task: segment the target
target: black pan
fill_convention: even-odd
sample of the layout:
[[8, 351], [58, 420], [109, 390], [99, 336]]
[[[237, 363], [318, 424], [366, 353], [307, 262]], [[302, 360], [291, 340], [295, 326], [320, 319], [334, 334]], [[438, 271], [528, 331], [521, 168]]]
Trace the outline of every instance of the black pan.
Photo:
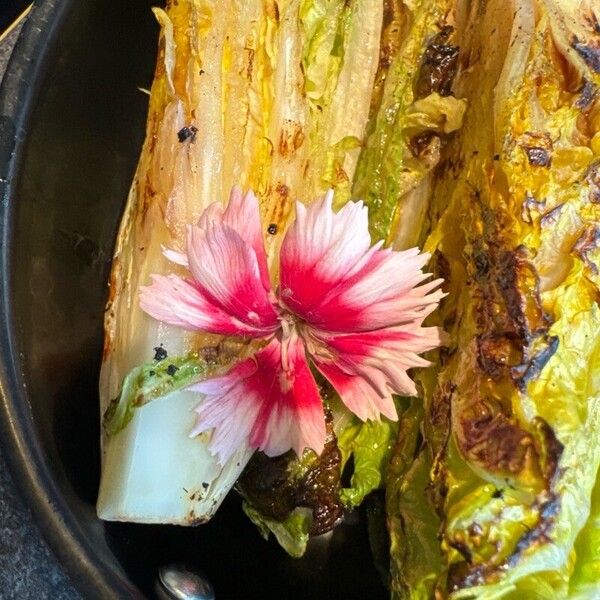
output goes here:
[[113, 241], [143, 138], [147, 97], [136, 88], [150, 86], [154, 64], [158, 31], [147, 0], [100, 1], [45, 0], [37, 4], [24, 27], [0, 91], [0, 423], [2, 446], [14, 476], [45, 536], [85, 598], [151, 598], [158, 566], [182, 560], [201, 567], [214, 583], [218, 599], [379, 599], [388, 595], [372, 562], [364, 516], [356, 515], [338, 528], [329, 541], [317, 540], [304, 560], [290, 560], [276, 544], [264, 542], [241, 512], [238, 498], [232, 493], [212, 523], [194, 529], [102, 523], [96, 518], [94, 507], [99, 477], [97, 378], [102, 344], [102, 322]]

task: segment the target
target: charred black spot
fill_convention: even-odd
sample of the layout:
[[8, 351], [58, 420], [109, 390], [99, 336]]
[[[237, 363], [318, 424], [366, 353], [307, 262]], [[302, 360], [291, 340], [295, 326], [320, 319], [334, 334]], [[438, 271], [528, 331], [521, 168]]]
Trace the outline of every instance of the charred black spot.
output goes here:
[[556, 336], [548, 336], [539, 340], [539, 350], [533, 355], [531, 359], [527, 360], [516, 366], [512, 367], [511, 371], [511, 375], [520, 388], [524, 389], [527, 383], [538, 378], [546, 364], [555, 353], [559, 345], [559, 338]]
[[592, 103], [597, 92], [597, 88], [594, 83], [586, 79], [582, 87], [579, 97], [575, 103], [575, 106], [583, 110], [587, 109]]
[[457, 550], [464, 558], [467, 563], [472, 563], [472, 554], [467, 543], [462, 539], [454, 537], [448, 540], [448, 545], [453, 548]]
[[155, 361], [159, 361], [163, 360], [167, 358], [168, 354], [167, 350], [164, 348], [162, 344], [160, 346], [154, 347], [154, 359]]
[[415, 93], [417, 98], [425, 97], [434, 92], [442, 96], [450, 96], [452, 85], [457, 70], [459, 53], [459, 47], [447, 43], [454, 30], [452, 26], [444, 26], [427, 47], [424, 54], [415, 88]]
[[428, 130], [412, 137], [409, 141], [409, 148], [414, 157], [418, 157], [422, 155], [426, 150], [430, 144], [432, 140], [436, 135], [434, 131]]
[[169, 364], [167, 368], [167, 374], [170, 376], [174, 376], [175, 374], [179, 369], [176, 365], [172, 364]]
[[549, 167], [551, 163], [551, 157], [548, 152], [544, 149], [539, 147], [529, 147], [525, 149], [530, 164], [536, 166]]
[[598, 266], [588, 255], [600, 246], [600, 230], [597, 226], [588, 224], [585, 228], [583, 232], [574, 245], [573, 249], [573, 253], [577, 255], [588, 267], [594, 274], [599, 273]]
[[267, 231], [270, 235], [274, 235], [277, 233], [278, 227], [277, 229], [277, 225], [278, 224], [272, 223], [268, 226]]
[[593, 203], [600, 203], [600, 162], [595, 162], [590, 165], [586, 174], [585, 179], [589, 186], [589, 200]]
[[188, 140], [192, 143], [195, 142], [196, 136], [198, 131], [197, 127], [192, 125], [190, 126], [185, 126], [180, 129], [177, 133], [178, 141], [182, 143]]
[[532, 224], [534, 219], [534, 212], [540, 214], [544, 211], [546, 204], [546, 200], [544, 199], [539, 201], [535, 199], [530, 192], [527, 191], [525, 199], [522, 204], [521, 215], [522, 220], [527, 223]]
[[547, 132], [525, 132], [521, 138], [520, 143], [528, 158], [529, 163], [533, 166], [548, 167], [551, 165], [551, 155], [553, 147], [551, 139]]
[[586, 45], [582, 43], [577, 42], [573, 43], [573, 47], [576, 51], [583, 59], [590, 68], [596, 73], [600, 73], [600, 48], [597, 48], [590, 45]]
[[538, 416], [533, 419], [532, 422], [538, 443], [539, 451], [541, 458], [543, 472], [547, 480], [551, 480], [555, 475], [557, 471], [559, 460], [563, 452], [564, 448], [563, 444], [559, 441], [552, 427], [548, 424], [546, 420]]

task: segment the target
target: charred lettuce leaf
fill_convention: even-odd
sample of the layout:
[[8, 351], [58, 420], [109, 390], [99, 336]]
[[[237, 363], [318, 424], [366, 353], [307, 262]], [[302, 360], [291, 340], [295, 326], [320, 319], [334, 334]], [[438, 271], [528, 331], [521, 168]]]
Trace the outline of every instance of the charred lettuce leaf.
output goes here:
[[[574, 4], [551, 2], [503, 2], [492, 0], [470, 14], [456, 2], [454, 45], [459, 46], [460, 69], [453, 83], [454, 93], [468, 102], [462, 129], [449, 141], [432, 176], [430, 202], [423, 229], [431, 228], [425, 246], [432, 254], [435, 271], [445, 278], [447, 295], [435, 319], [450, 335], [449, 347], [436, 353], [438, 367], [420, 375], [423, 392], [422, 444], [410, 465], [388, 480], [388, 511], [392, 541], [392, 590], [395, 598], [549, 599], [595, 597], [596, 480], [600, 458], [600, 311], [596, 233], [600, 207], [594, 200], [598, 156], [597, 99], [598, 74], [573, 46], [574, 34], [588, 46], [598, 47], [598, 34]], [[403, 453], [401, 435], [396, 456]]]
[[[360, 505], [371, 492], [383, 488], [390, 456], [398, 434], [398, 423], [387, 420], [363, 423], [353, 419], [338, 427], [339, 435], [334, 432], [334, 417], [330, 411], [328, 419], [328, 438], [323, 452], [318, 457], [313, 451], [306, 451], [300, 459], [291, 451], [282, 456], [271, 458], [259, 452], [253, 456], [237, 484], [238, 490], [245, 499], [245, 512], [264, 534], [270, 531], [289, 554], [297, 558], [303, 554], [310, 537], [330, 531], [342, 517], [345, 510], [350, 510]], [[343, 486], [342, 475], [347, 465], [351, 466], [352, 473], [347, 487]]]
[[452, 3], [444, 0], [421, 0], [413, 3], [387, 2], [382, 40], [380, 67], [372, 100], [371, 115], [366, 143], [360, 155], [352, 190], [354, 197], [363, 199], [369, 207], [370, 229], [374, 240], [384, 239], [398, 247], [410, 247], [418, 242], [426, 210], [428, 194], [421, 193], [420, 186], [440, 159], [440, 151], [449, 134], [460, 127], [466, 103], [452, 94], [452, 83], [457, 67], [458, 48], [453, 40], [454, 28], [443, 23]]
[[333, 428], [333, 420], [330, 412], [327, 421], [328, 435], [324, 449], [320, 456], [308, 449], [300, 458], [292, 451], [272, 459], [261, 452], [255, 453], [237, 483], [237, 488], [245, 500], [245, 511], [265, 536], [270, 530], [288, 554], [298, 558], [304, 554], [309, 537], [330, 531], [342, 515], [344, 507], [341, 498], [342, 457]]

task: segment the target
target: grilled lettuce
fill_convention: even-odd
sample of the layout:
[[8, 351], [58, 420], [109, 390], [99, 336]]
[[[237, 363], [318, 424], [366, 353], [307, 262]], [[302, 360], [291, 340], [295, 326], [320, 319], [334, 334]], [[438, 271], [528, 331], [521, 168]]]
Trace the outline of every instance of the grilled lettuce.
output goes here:
[[[456, 2], [452, 14], [461, 66], [454, 81], [454, 93], [469, 103], [462, 128], [443, 151], [440, 166], [433, 172], [429, 205], [421, 235], [427, 235], [425, 247], [433, 254], [434, 269], [446, 279], [447, 296], [436, 318], [450, 335], [449, 347], [437, 353], [438, 368], [422, 375], [423, 402], [422, 441], [406, 451], [408, 433], [400, 436], [395, 456], [402, 455], [402, 468], [389, 469], [387, 509], [392, 542], [392, 587], [394, 598], [556, 599], [597, 597], [597, 474], [600, 461], [600, 324], [598, 262], [598, 88], [599, 83], [597, 9], [592, 3], [493, 0], [485, 3]], [[408, 465], [405, 453], [414, 450], [415, 459]]]
[[[226, 348], [218, 337], [186, 332], [151, 319], [139, 309], [138, 288], [153, 273], [163, 273], [172, 268], [162, 253], [163, 247], [183, 249], [186, 229], [214, 199], [227, 198], [232, 185], [254, 190], [260, 201], [262, 222], [270, 224], [264, 240], [270, 261], [276, 255], [294, 200], [310, 201], [332, 187], [340, 197], [347, 194], [369, 114], [370, 94], [376, 73], [383, 4], [367, 0], [337, 1], [277, 0], [178, 0], [154, 11], [161, 27], [158, 61], [150, 98], [146, 138], [118, 235], [105, 318], [105, 345], [100, 384], [101, 410], [105, 425], [102, 436], [102, 474], [97, 509], [102, 519], [185, 524], [198, 523], [210, 518], [239, 476], [253, 452], [243, 447], [222, 469], [208, 451], [206, 438], [188, 439], [193, 420], [194, 395], [184, 390], [187, 384], [246, 355], [248, 347]], [[167, 356], [165, 365], [188, 366], [173, 376], [152, 362], [155, 349], [162, 346]]]

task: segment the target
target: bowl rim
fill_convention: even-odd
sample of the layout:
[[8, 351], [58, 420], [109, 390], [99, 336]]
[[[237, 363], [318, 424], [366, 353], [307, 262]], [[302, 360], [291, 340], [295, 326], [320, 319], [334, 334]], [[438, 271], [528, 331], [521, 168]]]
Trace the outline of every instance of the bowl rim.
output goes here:
[[19, 360], [15, 325], [11, 303], [11, 240], [16, 202], [17, 186], [33, 110], [57, 37], [76, 0], [38, 0], [24, 23], [8, 64], [0, 88], [0, 444], [14, 483], [31, 511], [39, 531], [63, 566], [76, 588], [88, 598], [145, 598], [129, 581], [124, 571], [115, 564], [111, 564], [99, 555], [56, 483], [37, 434]]

